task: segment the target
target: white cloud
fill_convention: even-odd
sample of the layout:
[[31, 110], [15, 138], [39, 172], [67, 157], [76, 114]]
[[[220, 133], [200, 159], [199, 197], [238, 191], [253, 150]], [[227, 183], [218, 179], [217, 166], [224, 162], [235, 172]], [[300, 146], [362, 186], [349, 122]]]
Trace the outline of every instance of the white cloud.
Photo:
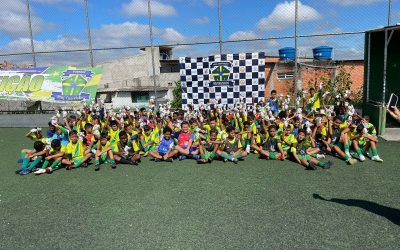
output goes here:
[[210, 21], [208, 17], [206, 16], [202, 17], [192, 19], [192, 23], [194, 24], [201, 25], [206, 25], [210, 23]]
[[[124, 13], [129, 16], [147, 16], [148, 14], [148, 5], [147, 1], [143, 0], [132, 0], [131, 2], [127, 4], [123, 4], [122, 8], [123, 12]], [[161, 16], [163, 17], [176, 15], [176, 11], [174, 7], [170, 5], [165, 4], [158, 1], [151, 1], [151, 5], [152, 15], [155, 16]]]
[[249, 40], [254, 39], [258, 37], [255, 33], [256, 32], [250, 31], [237, 31], [229, 36], [229, 40]]
[[184, 43], [186, 38], [180, 33], [172, 28], [167, 28], [165, 29], [157, 29], [156, 31], [160, 36], [161, 38], [170, 43]]
[[[13, 38], [20, 37], [29, 37], [29, 30], [27, 10], [26, 3], [24, 0], [2, 0], [2, 10], [0, 13], [0, 32], [2, 32]], [[31, 15], [32, 27], [34, 35], [39, 33], [45, 30], [54, 29], [55, 25], [51, 23], [47, 23], [42, 19], [36, 15], [31, 7]]]
[[382, 2], [387, 2], [387, 0], [330, 0], [330, 2], [337, 4], [346, 6], [355, 5], [368, 5], [377, 3]]
[[[295, 15], [295, 1], [289, 2], [285, 1], [284, 3], [281, 3], [276, 6], [271, 14], [267, 17], [260, 20], [257, 25], [258, 30], [263, 31], [278, 31], [283, 30], [289, 27], [294, 25]], [[318, 11], [311, 7], [303, 4], [299, 1], [299, 9], [298, 13], [299, 17], [299, 21], [309, 21], [321, 19], [322, 17], [318, 12]]]

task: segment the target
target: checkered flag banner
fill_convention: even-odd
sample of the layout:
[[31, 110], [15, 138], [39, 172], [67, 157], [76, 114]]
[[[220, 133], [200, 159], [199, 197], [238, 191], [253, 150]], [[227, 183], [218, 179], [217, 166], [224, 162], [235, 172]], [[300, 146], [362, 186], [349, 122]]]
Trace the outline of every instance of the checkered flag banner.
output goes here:
[[188, 111], [188, 105], [193, 105], [196, 110], [200, 105], [211, 105], [216, 104], [227, 105], [232, 108], [237, 103], [241, 101], [249, 105], [264, 99], [265, 83], [265, 52], [258, 53], [225, 54], [198, 58], [184, 57], [180, 57], [180, 72], [182, 88], [182, 108]]

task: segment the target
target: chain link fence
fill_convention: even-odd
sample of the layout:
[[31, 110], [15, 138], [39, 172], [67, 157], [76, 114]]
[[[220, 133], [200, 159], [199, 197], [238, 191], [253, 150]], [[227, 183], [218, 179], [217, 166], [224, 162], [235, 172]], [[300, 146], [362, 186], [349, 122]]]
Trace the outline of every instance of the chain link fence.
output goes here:
[[[325, 1], [309, 0], [276, 1], [200, 0], [189, 1], [177, 0], [130, 0], [112, 1], [112, 4], [104, 5], [95, 0], [3, 0], [0, 18], [0, 56], [1, 68], [20, 67], [34, 67], [58, 65], [93, 66], [109, 61], [136, 55], [140, 53], [140, 48], [155, 46], [168, 46], [173, 48], [173, 55], [170, 59], [177, 59], [181, 56], [203, 56], [213, 54], [264, 51], [267, 56], [277, 56], [279, 47], [296, 47], [296, 58], [312, 58], [312, 48], [323, 45], [328, 45], [334, 48], [334, 60], [364, 59], [364, 31], [390, 25], [400, 22], [400, 0], [329, 0]], [[53, 110], [58, 105], [42, 103], [0, 101], [0, 111], [9, 112], [28, 110]]]

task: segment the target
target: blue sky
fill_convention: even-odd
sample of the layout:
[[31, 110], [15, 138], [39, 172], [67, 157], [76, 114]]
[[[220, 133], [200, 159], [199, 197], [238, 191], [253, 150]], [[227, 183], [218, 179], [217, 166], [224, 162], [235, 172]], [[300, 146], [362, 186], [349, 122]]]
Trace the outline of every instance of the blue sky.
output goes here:
[[[155, 37], [156, 44], [168, 44], [218, 41], [218, 31], [217, 0], [152, 0]], [[299, 10], [300, 20], [299, 33], [303, 35], [347, 31], [362, 31], [384, 26], [387, 22], [387, 0], [301, 0]], [[222, 0], [223, 40], [231, 40], [286, 36], [293, 35], [294, 2], [273, 0]], [[94, 48], [130, 46], [137, 46], [149, 44], [147, 9], [147, 0], [88, 0]], [[88, 48], [83, 0], [30, 0], [31, 4], [35, 46], [37, 51], [80, 49]], [[0, 54], [9, 53], [30, 52], [30, 45], [26, 15], [25, 0], [3, 0], [0, 16]], [[342, 58], [363, 58], [363, 34], [354, 36], [345, 36], [299, 39], [300, 52], [305, 55], [310, 55], [313, 47], [321, 45], [329, 45], [335, 48], [336, 56]], [[259, 42], [234, 43], [224, 45], [224, 52], [241, 52], [264, 51], [274, 56], [280, 47], [295, 45], [292, 39]], [[87, 64], [88, 60], [86, 53], [79, 53], [52, 55], [41, 55], [37, 57], [40, 64], [62, 63]], [[218, 45], [181, 46], [174, 51], [176, 56], [191, 55], [206, 55], [218, 52]], [[95, 60], [100, 61], [138, 53], [136, 48], [131, 50], [95, 52]], [[393, 0], [393, 23], [400, 23], [400, 0]], [[17, 61], [30, 61], [29, 56], [0, 57], [0, 60]]]

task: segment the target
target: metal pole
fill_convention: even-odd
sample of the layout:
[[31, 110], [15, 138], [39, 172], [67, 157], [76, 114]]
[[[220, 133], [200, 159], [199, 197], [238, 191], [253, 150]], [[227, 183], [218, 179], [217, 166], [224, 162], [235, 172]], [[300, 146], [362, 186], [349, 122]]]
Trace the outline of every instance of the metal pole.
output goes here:
[[91, 67], [94, 67], [93, 54], [92, 43], [90, 27], [90, 23], [89, 16], [87, 0], [84, 0], [85, 6], [86, 22], [87, 26], [87, 30], [88, 42], [90, 58]]
[[154, 99], [155, 103], [154, 104], [156, 109], [157, 105], [157, 87], [155, 75], [156, 75], [155, 64], [154, 45], [154, 39], [152, 23], [151, 3], [151, 0], [148, 0], [148, 9], [149, 27], [150, 35], [151, 49], [152, 65], [153, 75], [154, 93]]
[[27, 10], [29, 26], [30, 38], [31, 44], [31, 48], [33, 60], [33, 64], [35, 68], [36, 66], [36, 57], [34, 45], [33, 38], [32, 25], [31, 21], [30, 6], [29, 0], [26, 0]]
[[221, 55], [222, 53], [222, 24], [221, 7], [221, 0], [218, 0], [218, 13], [219, 29], [219, 51]]
[[390, 26], [392, 22], [391, 20], [392, 18], [392, 0], [389, 0], [388, 5], [388, 21], [387, 26]]
[[382, 105], [385, 106], [386, 96], [386, 85], [387, 75], [386, 77], [387, 71], [387, 65], [388, 41], [388, 30], [385, 29], [385, 39], [384, 56], [384, 62], [383, 79], [383, 92], [382, 101]]
[[366, 100], [367, 104], [369, 101], [370, 83], [370, 69], [371, 51], [371, 36], [372, 32], [368, 33], [368, 53], [367, 58], [368, 56], [367, 71], [367, 81], [366, 92], [367, 90], [366, 96]]
[[294, 75], [294, 85], [296, 90], [301, 90], [302, 88], [297, 79], [298, 79], [298, 0], [295, 0], [295, 38], [294, 36], [295, 42], [295, 56]]

